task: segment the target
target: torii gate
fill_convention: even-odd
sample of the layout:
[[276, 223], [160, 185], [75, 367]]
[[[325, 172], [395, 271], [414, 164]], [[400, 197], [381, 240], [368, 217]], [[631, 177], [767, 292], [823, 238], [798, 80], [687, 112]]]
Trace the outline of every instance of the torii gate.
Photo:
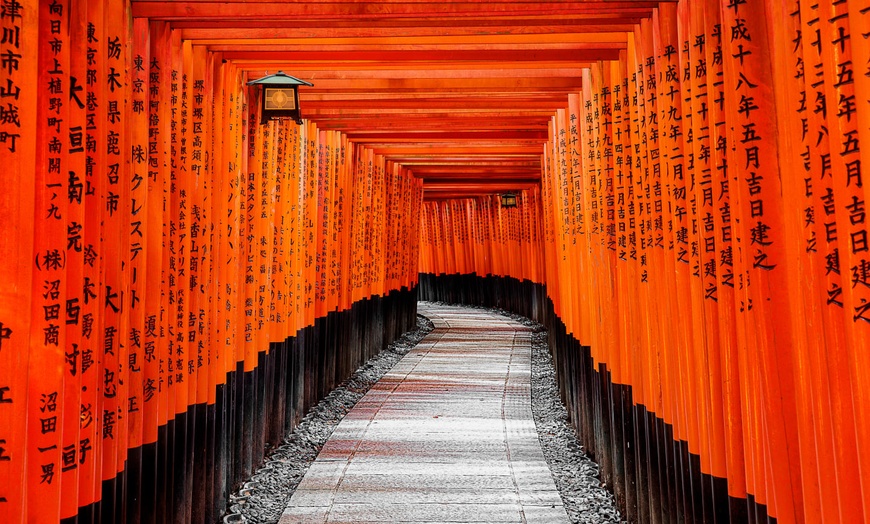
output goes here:
[[[647, 522], [766, 519], [788, 522], [870, 522], [870, 341], [870, 253], [863, 179], [868, 125], [870, 4], [864, 1], [804, 0], [399, 2], [4, 0], [0, 2], [0, 181], [0, 420], [0, 519], [4, 522], [213, 522], [226, 506], [226, 492], [261, 463], [265, 449], [346, 374], [413, 323], [417, 295], [454, 297], [456, 282], [547, 322], [573, 422], [630, 520]], [[282, 69], [315, 85], [300, 92], [304, 124], [276, 120], [260, 126], [251, 80]], [[498, 194], [516, 192], [518, 207], [501, 208]]]

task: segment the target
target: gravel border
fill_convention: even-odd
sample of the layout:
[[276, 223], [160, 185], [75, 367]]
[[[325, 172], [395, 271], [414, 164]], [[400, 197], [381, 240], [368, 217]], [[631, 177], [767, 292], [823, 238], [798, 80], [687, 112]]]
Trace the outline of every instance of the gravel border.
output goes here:
[[230, 495], [228, 512], [221, 518], [223, 523], [275, 524], [279, 520], [291, 497], [307, 470], [340, 421], [378, 380], [434, 329], [432, 321], [418, 314], [416, 330], [407, 332], [374, 357], [361, 366], [347, 379], [310, 410], [295, 429], [282, 440], [282, 444], [269, 452], [264, 465], [236, 492]]
[[575, 524], [621, 523], [621, 518], [613, 494], [605, 487], [600, 478], [599, 466], [585, 452], [568, 420], [568, 413], [561, 400], [554, 367], [548, 344], [547, 333], [541, 325], [528, 320], [541, 329], [532, 334], [532, 373], [531, 382], [533, 415], [544, 455], [571, 521]]
[[[222, 522], [226, 524], [237, 523], [276, 524], [280, 518], [289, 500], [308, 468], [340, 421], [378, 380], [434, 328], [432, 321], [418, 314], [416, 330], [405, 334], [359, 368], [355, 373], [309, 411], [292, 433], [283, 439], [282, 444], [269, 453], [265, 463], [240, 490], [230, 496], [229, 509]], [[532, 411], [544, 455], [571, 522], [575, 524], [618, 524], [622, 522], [612, 494], [601, 482], [598, 465], [587, 456], [568, 420], [567, 410], [561, 401], [545, 328], [537, 322], [501, 309], [472, 306], [463, 306], [492, 312], [512, 319], [532, 329], [531, 376]], [[428, 302], [437, 306], [456, 306], [440, 302]]]

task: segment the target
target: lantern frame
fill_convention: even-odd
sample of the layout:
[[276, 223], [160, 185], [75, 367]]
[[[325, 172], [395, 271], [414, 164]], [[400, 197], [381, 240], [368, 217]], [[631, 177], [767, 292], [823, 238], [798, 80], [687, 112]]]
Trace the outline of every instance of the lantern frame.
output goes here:
[[517, 195], [511, 192], [507, 192], [500, 195], [501, 206], [505, 208], [517, 207]]
[[[313, 84], [278, 71], [277, 73], [247, 82], [248, 86], [263, 86], [259, 91], [260, 103], [260, 124], [264, 124], [270, 120], [291, 118], [298, 124], [302, 124], [301, 110], [299, 100], [298, 87], [302, 85], [313, 87]], [[292, 91], [292, 97], [288, 95], [287, 90]]]

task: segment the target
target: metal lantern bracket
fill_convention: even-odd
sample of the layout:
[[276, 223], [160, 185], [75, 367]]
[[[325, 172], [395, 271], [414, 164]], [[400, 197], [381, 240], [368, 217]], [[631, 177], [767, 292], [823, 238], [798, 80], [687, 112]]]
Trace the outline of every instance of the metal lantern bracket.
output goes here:
[[261, 114], [260, 123], [264, 124], [270, 120], [288, 118], [294, 119], [297, 124], [302, 124], [298, 92], [298, 87], [302, 85], [313, 87], [313, 84], [278, 71], [277, 73], [247, 82], [248, 86], [255, 85], [263, 86], [260, 93], [261, 105]]

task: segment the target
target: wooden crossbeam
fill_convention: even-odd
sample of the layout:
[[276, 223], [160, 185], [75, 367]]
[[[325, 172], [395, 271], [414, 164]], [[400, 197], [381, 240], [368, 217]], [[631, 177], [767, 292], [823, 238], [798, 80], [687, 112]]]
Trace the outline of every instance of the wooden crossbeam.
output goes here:
[[414, 0], [356, 1], [193, 0], [165, 1], [133, 0], [132, 16], [167, 21], [181, 39], [239, 67], [249, 81], [282, 70], [315, 85], [299, 89], [302, 117], [315, 121], [320, 128], [344, 132], [348, 140], [409, 169], [424, 180], [428, 199], [467, 194], [495, 191], [497, 184], [515, 184], [501, 189], [521, 189], [517, 183], [537, 184], [541, 176], [543, 148], [550, 136], [549, 125], [556, 110], [565, 108], [570, 94], [581, 92], [583, 71], [599, 61], [618, 60], [637, 24], [650, 17], [660, 2], [642, 0], [606, 1], [552, 1], [502, 0], [490, 2]]
[[428, 61], [437, 60], [454, 62], [469, 61], [512, 62], [565, 61], [572, 62], [583, 61], [614, 60], [618, 58], [620, 48], [604, 49], [526, 49], [522, 50], [510, 49], [470, 50], [412, 50], [401, 51], [386, 49], [331, 51], [308, 50], [288, 51], [261, 50], [257, 51], [245, 50], [222, 50], [222, 57], [227, 60], [240, 61], [264, 60], [270, 62], [279, 62], [289, 65], [311, 61], [326, 61], [336, 63], [364, 61], [376, 63], [399, 61]]
[[[134, 1], [132, 5], [133, 16], [161, 20], [194, 19], [262, 19], [346, 19], [469, 16], [481, 16], [481, 2], [340, 2], [268, 2], [191, 1], [187, 2]], [[561, 14], [567, 16], [605, 11], [631, 16], [649, 16], [653, 8], [657, 7], [658, 2], [640, 1], [594, 1], [566, 2], [487, 2], [485, 8], [486, 14], [506, 16], [527, 16]]]
[[475, 25], [448, 24], [441, 22], [437, 25], [422, 25], [421, 21], [416, 21], [414, 25], [404, 24], [400, 26], [384, 24], [368, 24], [362, 27], [355, 25], [342, 27], [337, 24], [324, 28], [320, 22], [307, 22], [313, 27], [306, 27], [298, 23], [287, 23], [283, 27], [273, 22], [264, 27], [259, 27], [264, 22], [197, 22], [177, 21], [172, 24], [182, 30], [181, 37], [186, 40], [205, 41], [239, 37], [255, 40], [279, 38], [318, 38], [335, 37], [342, 38], [392, 36], [415, 37], [420, 36], [510, 34], [516, 35], [525, 34], [531, 35], [568, 34], [580, 32], [592, 34], [617, 31], [622, 32], [632, 31], [634, 24], [639, 22], [641, 18], [613, 18], [609, 19], [596, 18], [592, 19], [574, 19], [571, 24], [559, 24], [554, 20], [528, 20], [515, 22], [516, 25], [488, 24], [483, 20], [477, 20]]

